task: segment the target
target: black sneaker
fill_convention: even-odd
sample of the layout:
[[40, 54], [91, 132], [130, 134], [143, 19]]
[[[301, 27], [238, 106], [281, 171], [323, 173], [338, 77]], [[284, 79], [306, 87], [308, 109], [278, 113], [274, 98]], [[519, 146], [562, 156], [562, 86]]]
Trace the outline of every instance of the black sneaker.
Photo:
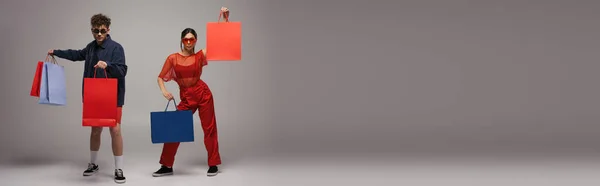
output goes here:
[[114, 179], [116, 183], [125, 183], [126, 179], [123, 173], [122, 169], [115, 169]]
[[163, 165], [162, 167], [161, 165], [161, 168], [152, 174], [155, 177], [157, 177], [169, 175], [173, 175], [173, 168], [170, 168]]
[[83, 172], [83, 176], [90, 176], [94, 174], [99, 170], [99, 166], [93, 163], [88, 163], [88, 168]]
[[210, 167], [207, 172], [207, 176], [215, 176], [217, 175], [219, 171], [217, 166], [210, 166]]

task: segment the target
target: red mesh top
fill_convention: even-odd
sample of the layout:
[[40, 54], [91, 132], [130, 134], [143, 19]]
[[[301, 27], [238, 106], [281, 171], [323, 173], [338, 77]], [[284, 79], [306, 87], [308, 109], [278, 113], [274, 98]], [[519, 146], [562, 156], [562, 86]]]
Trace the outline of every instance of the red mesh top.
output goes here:
[[200, 79], [202, 72], [202, 67], [207, 65], [207, 61], [202, 49], [193, 55], [185, 56], [179, 53], [174, 53], [168, 56], [158, 77], [162, 78], [166, 82], [173, 80], [177, 82], [180, 87], [188, 87], [196, 84]]

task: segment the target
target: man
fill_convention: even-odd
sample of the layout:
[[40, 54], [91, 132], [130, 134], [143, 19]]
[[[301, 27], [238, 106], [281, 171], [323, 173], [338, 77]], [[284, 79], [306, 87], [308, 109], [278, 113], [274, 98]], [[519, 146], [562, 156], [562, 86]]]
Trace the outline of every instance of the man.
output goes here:
[[[120, 128], [122, 109], [124, 103], [125, 85], [125, 76], [127, 72], [127, 66], [125, 63], [124, 48], [118, 43], [110, 38], [110, 29], [111, 19], [103, 14], [96, 14], [91, 17], [91, 31], [95, 40], [86, 45], [86, 47], [80, 50], [69, 49], [65, 50], [49, 50], [48, 54], [72, 61], [81, 61], [85, 60], [84, 73], [83, 78], [89, 78], [94, 77], [95, 73], [97, 78], [117, 78], [118, 82], [117, 109], [117, 126], [109, 128], [112, 140], [112, 146], [115, 162], [115, 167], [114, 180], [118, 183], [124, 183], [126, 179], [123, 173], [123, 142]], [[92, 127], [90, 138], [90, 160], [87, 170], [83, 171], [83, 176], [90, 176], [96, 173], [100, 169], [96, 164], [97, 154], [100, 147], [101, 139], [102, 127]]]

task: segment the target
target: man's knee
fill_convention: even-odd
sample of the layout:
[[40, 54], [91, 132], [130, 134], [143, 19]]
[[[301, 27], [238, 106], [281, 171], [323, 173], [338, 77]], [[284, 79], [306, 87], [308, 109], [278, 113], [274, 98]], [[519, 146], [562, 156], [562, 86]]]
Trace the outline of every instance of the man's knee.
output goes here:
[[103, 128], [101, 127], [92, 127], [91, 131], [91, 135], [94, 136], [100, 136], [102, 132]]
[[120, 124], [118, 123], [117, 122], [117, 126], [113, 127], [110, 127], [110, 132], [112, 136], [117, 136], [121, 135]]

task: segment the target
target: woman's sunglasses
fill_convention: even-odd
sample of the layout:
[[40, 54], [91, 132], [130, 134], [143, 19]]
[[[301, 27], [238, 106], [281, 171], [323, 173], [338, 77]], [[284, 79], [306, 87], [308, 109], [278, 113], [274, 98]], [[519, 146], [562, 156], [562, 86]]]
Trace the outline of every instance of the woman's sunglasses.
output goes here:
[[196, 39], [194, 38], [183, 38], [182, 41], [184, 43], [195, 43], [196, 41]]

